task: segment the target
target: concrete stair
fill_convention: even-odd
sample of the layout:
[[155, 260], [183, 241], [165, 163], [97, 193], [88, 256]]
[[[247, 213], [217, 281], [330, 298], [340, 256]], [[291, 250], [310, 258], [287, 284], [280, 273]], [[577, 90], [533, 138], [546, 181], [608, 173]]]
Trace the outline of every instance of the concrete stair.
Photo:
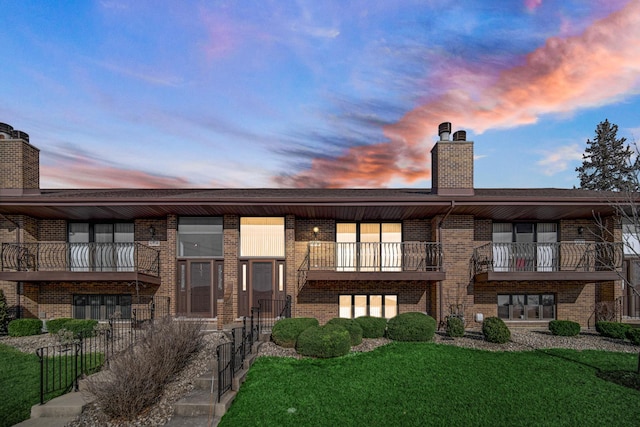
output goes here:
[[[170, 427], [177, 427], [187, 425], [202, 425], [215, 426], [230, 407], [241, 385], [246, 379], [247, 372], [255, 360], [261, 342], [255, 343], [251, 354], [245, 359], [243, 367], [235, 376], [232, 381], [231, 390], [226, 392], [221, 398], [220, 402], [217, 401], [218, 395], [218, 383], [215, 377], [217, 377], [217, 366], [216, 361], [212, 361], [212, 368], [199, 377], [194, 382], [194, 390], [174, 405], [174, 415], [170, 421], [166, 425]], [[204, 419], [208, 420], [206, 424], [200, 424]], [[187, 424], [191, 418], [194, 424]]]

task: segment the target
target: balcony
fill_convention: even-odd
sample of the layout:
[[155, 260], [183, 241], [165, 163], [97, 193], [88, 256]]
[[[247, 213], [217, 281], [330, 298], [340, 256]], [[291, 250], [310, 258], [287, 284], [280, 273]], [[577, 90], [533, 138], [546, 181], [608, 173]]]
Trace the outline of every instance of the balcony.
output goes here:
[[0, 280], [37, 282], [38, 281], [140, 281], [160, 285], [159, 270], [159, 251], [139, 243], [95, 243], [39, 242], [41, 243], [2, 243], [0, 255]]
[[623, 248], [621, 243], [565, 242], [557, 243], [490, 243], [474, 249], [472, 262], [473, 274], [476, 282], [499, 281], [538, 281], [543, 280], [566, 281], [583, 281], [588, 282], [620, 280], [620, 270], [623, 258]]
[[442, 246], [438, 243], [416, 242], [383, 243], [379, 242], [356, 242], [358, 243], [318, 242], [309, 242], [306, 257], [299, 269], [299, 288], [303, 287], [309, 280], [408, 280], [425, 281], [444, 280], [445, 276], [442, 260]]

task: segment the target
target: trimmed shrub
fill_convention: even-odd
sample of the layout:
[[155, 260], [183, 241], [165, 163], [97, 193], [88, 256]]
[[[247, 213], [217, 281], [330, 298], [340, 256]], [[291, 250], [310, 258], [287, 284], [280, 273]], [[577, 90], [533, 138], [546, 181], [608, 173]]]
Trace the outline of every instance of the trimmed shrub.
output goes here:
[[76, 336], [81, 335], [85, 337], [95, 336], [95, 328], [98, 324], [98, 320], [64, 318], [60, 318], [58, 319], [53, 319], [46, 322], [47, 329], [50, 334], [57, 334], [62, 329], [70, 331]]
[[351, 346], [355, 346], [362, 343], [363, 335], [363, 330], [361, 326], [356, 322], [352, 319], [342, 318], [333, 318], [327, 322], [327, 324], [338, 325], [343, 326], [350, 333]]
[[420, 312], [408, 312], [399, 314], [388, 321], [387, 328], [387, 337], [396, 341], [430, 341], [434, 337], [436, 326], [436, 321], [432, 317]]
[[503, 320], [497, 317], [488, 317], [483, 321], [482, 328], [482, 332], [486, 341], [500, 344], [505, 343], [509, 341], [511, 337], [510, 331], [506, 325]]
[[355, 319], [354, 320], [359, 324], [363, 331], [363, 338], [379, 338], [384, 336], [387, 325], [387, 321], [385, 318], [366, 316], [362, 316]]
[[303, 331], [298, 337], [296, 348], [297, 352], [302, 355], [321, 358], [331, 358], [345, 355], [349, 353], [351, 346], [351, 339], [348, 330], [342, 326], [335, 324], [329, 324], [322, 326], [312, 326]]
[[553, 335], [560, 336], [577, 336], [580, 332], [581, 328], [579, 323], [567, 320], [553, 320], [549, 322], [548, 328]]
[[626, 337], [635, 345], [640, 345], [640, 328], [638, 328], [630, 327], [626, 332]]
[[38, 319], [30, 319], [17, 319], [9, 322], [8, 327], [9, 335], [13, 337], [27, 336], [36, 335], [40, 334], [42, 329], [42, 320]]
[[66, 322], [67, 322], [74, 319], [70, 318], [60, 318], [56, 319], [47, 320], [46, 325], [47, 331], [51, 334], [57, 334], [59, 330], [64, 328], [69, 329], [65, 327]]
[[465, 332], [464, 322], [461, 318], [453, 316], [448, 316], [446, 324], [446, 332], [447, 336], [452, 337], [463, 337]]
[[301, 332], [312, 326], [319, 326], [318, 320], [314, 318], [285, 318], [276, 322], [273, 326], [271, 336], [273, 341], [279, 346], [289, 348], [295, 348], [297, 339]]
[[595, 324], [597, 332], [606, 337], [618, 339], [625, 339], [627, 330], [631, 328], [629, 325], [617, 322], [600, 321]]

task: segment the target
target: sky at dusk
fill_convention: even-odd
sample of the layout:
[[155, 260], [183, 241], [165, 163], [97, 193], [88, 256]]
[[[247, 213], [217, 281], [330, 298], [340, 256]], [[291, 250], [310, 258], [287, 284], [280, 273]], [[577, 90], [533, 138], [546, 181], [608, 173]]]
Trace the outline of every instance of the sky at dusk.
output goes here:
[[475, 143], [475, 187], [571, 187], [579, 185], [575, 170], [598, 123], [606, 119], [619, 126], [618, 136], [640, 143], [640, 0], [447, 0], [339, 1], [225, 0], [177, 1], [142, 0], [60, 1], [0, 0], [2, 14], [0, 84], [0, 121], [28, 133], [32, 144], [41, 149], [41, 188], [290, 187], [431, 187], [430, 151], [437, 139], [438, 123], [448, 121]]

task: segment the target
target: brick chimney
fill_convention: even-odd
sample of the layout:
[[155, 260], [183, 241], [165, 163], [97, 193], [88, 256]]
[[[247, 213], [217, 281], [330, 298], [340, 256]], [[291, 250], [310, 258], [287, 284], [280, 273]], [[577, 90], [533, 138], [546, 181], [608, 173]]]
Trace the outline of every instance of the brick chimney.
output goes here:
[[449, 138], [451, 133], [451, 123], [446, 122], [439, 125], [439, 140], [435, 145], [431, 151], [432, 163], [432, 193], [445, 196], [469, 196], [474, 194], [473, 173], [473, 141], [466, 141], [466, 131], [461, 130], [454, 133], [452, 142]]
[[33, 146], [29, 142], [29, 134], [18, 130], [14, 130], [13, 127], [5, 123], [0, 123], [0, 194], [5, 196], [29, 194], [39, 194], [39, 149]]

